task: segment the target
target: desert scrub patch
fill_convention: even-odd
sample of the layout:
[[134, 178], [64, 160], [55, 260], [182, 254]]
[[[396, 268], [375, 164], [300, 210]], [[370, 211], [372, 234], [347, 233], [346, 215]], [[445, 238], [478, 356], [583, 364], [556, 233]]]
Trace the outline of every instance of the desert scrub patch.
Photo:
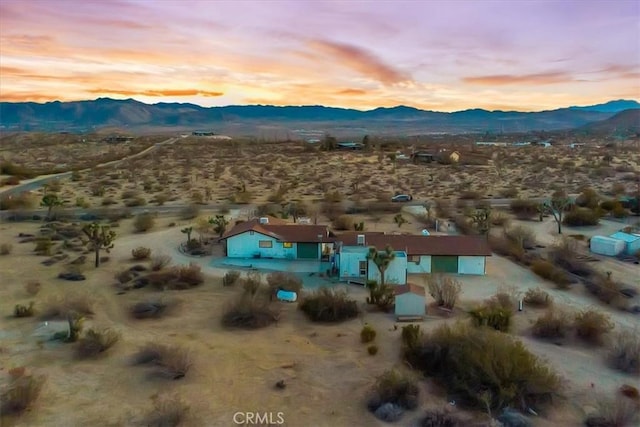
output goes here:
[[299, 303], [299, 307], [307, 316], [311, 321], [318, 322], [340, 322], [354, 318], [359, 315], [359, 309], [356, 301], [349, 298], [348, 294], [343, 291], [326, 288], [322, 288], [309, 294], [304, 294]]

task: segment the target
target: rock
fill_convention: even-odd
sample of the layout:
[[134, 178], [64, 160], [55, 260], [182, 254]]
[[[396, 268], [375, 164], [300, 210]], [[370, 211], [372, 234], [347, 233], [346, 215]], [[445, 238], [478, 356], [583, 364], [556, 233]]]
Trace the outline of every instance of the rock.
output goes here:
[[505, 427], [530, 427], [533, 425], [528, 418], [524, 415], [517, 411], [510, 408], [505, 408], [502, 413], [497, 419]]
[[286, 385], [285, 380], [278, 380], [280, 381], [276, 382], [275, 387], [278, 389], [285, 389], [286, 387]]
[[86, 280], [86, 277], [82, 274], [73, 272], [70, 272], [66, 273], [60, 273], [57, 277], [64, 280], [73, 281], [81, 281]]
[[375, 410], [374, 415], [379, 419], [383, 421], [389, 422], [393, 422], [397, 421], [401, 418], [404, 413], [404, 409], [399, 406], [392, 403], [385, 403], [379, 407]]

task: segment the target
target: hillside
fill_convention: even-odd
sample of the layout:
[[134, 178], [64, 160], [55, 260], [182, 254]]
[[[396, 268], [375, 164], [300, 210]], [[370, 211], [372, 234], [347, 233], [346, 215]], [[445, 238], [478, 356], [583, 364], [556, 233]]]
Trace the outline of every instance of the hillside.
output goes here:
[[601, 133], [622, 133], [626, 134], [631, 133], [640, 133], [640, 108], [635, 108], [622, 111], [607, 119], [587, 124], [582, 129], [592, 132]]
[[101, 98], [91, 101], [32, 103], [0, 103], [0, 128], [6, 131], [23, 130], [65, 131], [86, 132], [108, 127], [126, 128], [131, 131], [166, 130], [183, 131], [203, 128], [230, 135], [258, 135], [266, 132], [292, 132], [313, 130], [318, 133], [329, 132], [339, 135], [350, 135], [368, 133], [386, 134], [390, 133], [408, 135], [444, 132], [451, 133], [478, 132], [524, 132], [534, 130], [548, 130], [569, 129], [608, 119], [620, 110], [615, 109], [639, 104], [635, 101], [617, 101], [590, 107], [573, 107], [541, 112], [493, 111], [474, 109], [449, 113], [429, 111], [403, 106], [376, 109], [367, 111], [319, 106], [280, 106], [260, 105], [213, 107], [207, 108], [192, 104], [170, 103], [146, 104], [132, 99], [122, 100]]

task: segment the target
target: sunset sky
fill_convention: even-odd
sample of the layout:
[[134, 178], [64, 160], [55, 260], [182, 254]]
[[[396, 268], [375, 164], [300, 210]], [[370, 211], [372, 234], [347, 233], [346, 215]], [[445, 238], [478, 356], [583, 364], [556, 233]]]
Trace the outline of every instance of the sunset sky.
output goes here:
[[190, 102], [205, 106], [237, 104], [324, 105], [364, 109], [401, 104], [441, 111], [454, 111], [470, 108], [536, 110], [597, 103], [620, 98], [640, 100], [640, 2], [635, 0], [489, 1], [324, 1], [108, 0], [0, 0], [0, 101], [86, 100], [99, 97], [132, 98], [145, 102]]

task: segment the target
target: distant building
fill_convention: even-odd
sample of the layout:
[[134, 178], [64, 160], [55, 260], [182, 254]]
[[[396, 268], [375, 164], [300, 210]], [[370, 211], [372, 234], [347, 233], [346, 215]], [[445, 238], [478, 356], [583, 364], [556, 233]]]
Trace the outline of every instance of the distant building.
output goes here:
[[113, 135], [107, 137], [103, 139], [103, 142], [110, 143], [119, 143], [130, 142], [134, 140], [134, 137], [130, 136]]
[[213, 132], [209, 131], [193, 131], [192, 134], [194, 136], [213, 136], [217, 135]]
[[361, 150], [364, 148], [364, 144], [360, 143], [352, 142], [339, 142], [335, 145], [338, 149], [347, 150]]
[[477, 146], [501, 146], [506, 147], [508, 143], [504, 142], [494, 142], [482, 141], [478, 141], [474, 143]]

